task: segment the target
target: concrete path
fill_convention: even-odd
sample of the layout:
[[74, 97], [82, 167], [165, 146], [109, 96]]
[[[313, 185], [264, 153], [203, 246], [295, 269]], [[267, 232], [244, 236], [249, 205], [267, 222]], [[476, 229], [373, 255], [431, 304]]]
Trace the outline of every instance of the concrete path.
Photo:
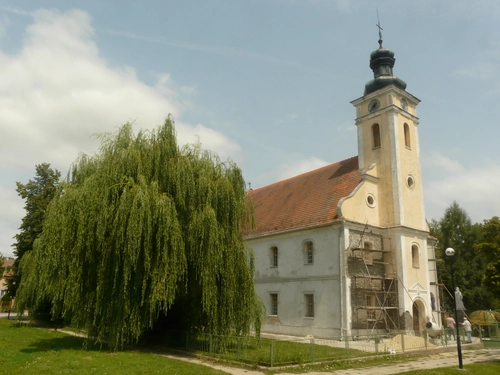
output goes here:
[[[399, 374], [413, 370], [419, 370], [432, 369], [446, 367], [454, 367], [458, 368], [458, 359], [457, 352], [449, 352], [431, 355], [425, 357], [421, 357], [415, 360], [392, 365], [362, 368], [356, 368], [345, 370], [337, 370], [329, 372], [308, 372], [307, 375], [326, 375], [330, 374], [341, 375], [384, 375]], [[465, 350], [463, 353], [463, 362], [464, 368], [473, 363], [491, 361], [500, 361], [500, 349], [479, 349], [477, 350]], [[260, 371], [226, 367], [227, 366], [216, 365], [196, 359], [177, 356], [167, 355], [170, 358], [184, 360], [217, 369], [233, 375], [265, 375]], [[278, 373], [280, 375], [296, 375], [285, 371]]]
[[215, 364], [208, 362], [203, 361], [199, 359], [192, 357], [188, 357], [173, 355], [163, 355], [166, 357], [173, 359], [185, 361], [205, 366], [225, 372], [229, 374], [236, 375], [264, 375], [264, 373], [259, 371], [252, 370], [239, 368], [234, 368]]
[[[380, 366], [357, 369], [339, 370], [331, 372], [309, 372], [308, 375], [324, 375], [328, 374], [345, 375], [383, 375], [398, 374], [413, 370], [422, 370], [446, 367], [454, 367], [458, 368], [458, 357], [456, 352], [448, 352], [425, 357], [421, 357], [414, 361], [387, 366]], [[468, 365], [473, 363], [500, 360], [500, 349], [493, 349], [489, 350], [483, 349], [478, 350], [463, 351], [463, 363], [465, 370]], [[280, 375], [292, 375], [284, 372]]]
[[[458, 368], [458, 359], [456, 350], [437, 354], [431, 354], [426, 357], [420, 357], [412, 361], [405, 362], [392, 365], [362, 368], [356, 368], [345, 370], [339, 370], [328, 372], [308, 372], [307, 375], [326, 375], [330, 374], [341, 375], [385, 375], [398, 374], [413, 370], [432, 369], [446, 367], [454, 367]], [[165, 356], [169, 358], [186, 361], [213, 368], [227, 373], [233, 375], [265, 375], [262, 371], [253, 370], [224, 366], [203, 361], [197, 358], [171, 354]], [[479, 349], [475, 350], [463, 350], [463, 360], [464, 368], [467, 369], [467, 365], [478, 362], [495, 361], [500, 361], [500, 349]], [[295, 375], [284, 370], [278, 375]], [[0, 318], [7, 318], [7, 313], [0, 313]], [[76, 334], [73, 332], [67, 332], [70, 334]], [[11, 315], [11, 319], [16, 316]]]

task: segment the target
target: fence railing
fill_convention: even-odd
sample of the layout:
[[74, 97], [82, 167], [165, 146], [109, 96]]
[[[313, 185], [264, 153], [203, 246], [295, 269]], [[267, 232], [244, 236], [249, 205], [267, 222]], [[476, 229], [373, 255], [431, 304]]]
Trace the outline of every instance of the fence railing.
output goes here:
[[480, 323], [480, 325], [474, 325], [472, 334], [483, 339], [500, 339], [499, 323], [497, 322], [493, 324], [484, 324]]
[[[221, 336], [212, 334], [196, 332], [176, 332], [170, 331], [167, 335], [167, 341], [165, 345], [191, 351], [206, 353], [219, 358], [270, 367], [338, 360], [345, 360], [377, 355], [399, 354], [414, 350], [432, 349], [452, 345], [456, 345], [456, 341], [449, 340], [445, 331], [436, 337], [430, 337], [426, 331], [418, 332], [401, 332], [397, 331], [381, 334], [348, 336], [325, 339], [311, 338], [283, 339], [249, 336], [242, 337], [234, 336]], [[486, 335], [476, 327], [473, 333], [477, 341]], [[495, 334], [498, 338], [498, 326], [494, 327], [487, 326], [488, 335]], [[465, 337], [464, 332], [460, 328], [460, 336]]]

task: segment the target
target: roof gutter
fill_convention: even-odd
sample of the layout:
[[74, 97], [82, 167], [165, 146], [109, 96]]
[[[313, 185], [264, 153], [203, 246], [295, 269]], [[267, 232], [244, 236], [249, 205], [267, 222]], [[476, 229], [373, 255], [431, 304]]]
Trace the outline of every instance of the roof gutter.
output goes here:
[[344, 340], [344, 300], [345, 296], [344, 287], [345, 284], [344, 279], [345, 275], [344, 262], [344, 246], [342, 246], [344, 239], [344, 226], [345, 222], [342, 218], [340, 229], [339, 242], [339, 277], [341, 298], [340, 299], [340, 332], [341, 340]]

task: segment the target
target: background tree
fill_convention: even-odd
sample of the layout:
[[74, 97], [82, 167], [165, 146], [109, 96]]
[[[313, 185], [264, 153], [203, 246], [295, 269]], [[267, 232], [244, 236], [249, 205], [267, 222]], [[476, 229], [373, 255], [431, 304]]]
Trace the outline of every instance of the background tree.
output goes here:
[[60, 172], [56, 170], [51, 169], [49, 163], [45, 163], [35, 166], [36, 172], [34, 179], [25, 184], [18, 182], [16, 191], [21, 198], [25, 200], [25, 207], [26, 214], [22, 220], [19, 233], [15, 236], [14, 253], [16, 256], [13, 267], [14, 275], [8, 279], [8, 287], [9, 293], [12, 297], [16, 297], [16, 292], [22, 280], [22, 274], [19, 269], [20, 261], [26, 253], [32, 250], [34, 242], [41, 233], [44, 219], [47, 208], [54, 196], [59, 184]]
[[474, 245], [480, 242], [482, 237], [481, 224], [472, 224], [470, 218], [465, 210], [459, 206], [457, 202], [453, 202], [445, 211], [444, 215], [440, 220], [431, 222], [431, 234], [440, 241], [436, 250], [436, 257], [441, 260], [438, 265], [440, 280], [445, 286], [444, 295], [445, 307], [447, 311], [453, 311], [453, 292], [451, 283], [450, 266], [451, 259], [444, 254], [445, 249], [450, 247], [456, 250], [453, 259], [453, 265], [455, 286], [460, 288], [463, 296], [463, 301], [468, 313], [480, 309], [494, 308], [497, 300], [494, 295], [482, 286], [482, 281], [487, 260], [484, 256], [475, 249]]
[[152, 328], [161, 316], [175, 320], [176, 329], [202, 330], [217, 334], [248, 334], [251, 324], [260, 329], [261, 309], [253, 284], [253, 261], [250, 253], [245, 249], [241, 229], [248, 221], [245, 185], [240, 169], [231, 162], [224, 163], [214, 154], [194, 146], [178, 149], [173, 120], [169, 116], [164, 125], [151, 133], [143, 132], [133, 135], [131, 124], [125, 124], [115, 135], [103, 134], [100, 152], [93, 157], [81, 156], [74, 164], [66, 181], [47, 211], [42, 234], [35, 244], [34, 250], [24, 257], [20, 266], [25, 277], [21, 285], [16, 302], [18, 309], [28, 308], [35, 309], [48, 298], [51, 303], [53, 316], [61, 315], [76, 326], [85, 329], [90, 337], [105, 338], [115, 348], [136, 339], [146, 330]]
[[476, 245], [476, 248], [487, 261], [484, 273], [483, 282], [488, 291], [496, 296], [500, 296], [500, 218], [496, 216], [489, 220], [485, 220], [482, 229], [482, 233], [483, 237], [482, 242]]
[[0, 280], [3, 276], [4, 270], [4, 259], [5, 259], [4, 255], [0, 252]]

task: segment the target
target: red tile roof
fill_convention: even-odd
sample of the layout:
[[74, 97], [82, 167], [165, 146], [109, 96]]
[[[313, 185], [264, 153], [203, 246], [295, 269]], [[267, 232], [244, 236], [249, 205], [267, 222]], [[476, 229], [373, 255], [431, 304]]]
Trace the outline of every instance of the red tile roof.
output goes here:
[[245, 234], [247, 238], [257, 237], [296, 229], [307, 228], [323, 225], [339, 220], [337, 209], [339, 201], [350, 194], [361, 181], [361, 175], [358, 170], [358, 156], [332, 164], [274, 184], [250, 191], [247, 196], [247, 200], [254, 206], [255, 222], [255, 228]]
[[13, 266], [14, 262], [14, 259], [4, 259], [3, 264], [4, 267], [9, 267]]
[[14, 263], [14, 260], [12, 259], [4, 259], [3, 263], [3, 267], [5, 267], [3, 274], [2, 276], [0, 273], [0, 279], [2, 279], [4, 277], [9, 277], [13, 275], [13, 272], [9, 271], [8, 273], [7, 271], [7, 267], [12, 267]]

